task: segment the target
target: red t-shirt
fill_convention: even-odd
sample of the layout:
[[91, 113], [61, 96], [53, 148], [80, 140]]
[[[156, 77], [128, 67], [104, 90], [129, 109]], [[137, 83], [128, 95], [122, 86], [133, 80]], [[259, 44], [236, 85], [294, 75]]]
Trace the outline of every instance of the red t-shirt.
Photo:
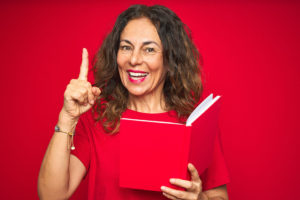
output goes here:
[[[105, 133], [100, 123], [96, 123], [93, 118], [91, 111], [89, 111], [81, 116], [76, 128], [76, 133], [74, 137], [75, 150], [71, 152], [74, 155], [83, 163], [87, 170], [89, 175], [88, 192], [88, 199], [91, 200], [119, 200], [123, 199], [134, 200], [153, 200], [166, 199], [161, 192], [128, 189], [119, 187], [119, 134], [117, 133], [112, 135]], [[225, 184], [229, 182], [229, 177], [220, 144], [219, 136], [217, 136], [214, 153], [213, 161], [211, 165], [204, 173], [200, 175], [203, 185], [203, 190], [206, 190]], [[178, 122], [178, 121], [173, 112], [168, 112], [156, 114], [142, 113], [127, 109], [122, 115], [122, 117], [172, 122]]]

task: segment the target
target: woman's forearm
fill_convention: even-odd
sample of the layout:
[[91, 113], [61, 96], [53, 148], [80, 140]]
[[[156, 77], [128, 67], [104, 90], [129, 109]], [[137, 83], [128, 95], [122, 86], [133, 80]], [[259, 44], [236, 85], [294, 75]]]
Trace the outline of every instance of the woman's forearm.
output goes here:
[[[38, 182], [38, 194], [41, 199], [67, 199], [68, 192], [69, 188], [69, 177], [70, 149], [68, 149], [68, 144], [70, 140], [70, 136], [64, 133], [60, 132], [55, 132], [49, 144], [42, 163], [39, 175]], [[62, 131], [74, 131], [76, 123], [65, 118], [61, 112], [59, 119], [58, 125]]]

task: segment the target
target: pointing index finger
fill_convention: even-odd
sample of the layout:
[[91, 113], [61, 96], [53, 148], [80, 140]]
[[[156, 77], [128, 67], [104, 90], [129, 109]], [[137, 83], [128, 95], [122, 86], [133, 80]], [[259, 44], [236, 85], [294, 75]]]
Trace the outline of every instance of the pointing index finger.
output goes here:
[[83, 48], [82, 55], [82, 61], [80, 69], [80, 71], [78, 79], [83, 80], [87, 80], [88, 70], [89, 62], [88, 57], [88, 53], [86, 48]]

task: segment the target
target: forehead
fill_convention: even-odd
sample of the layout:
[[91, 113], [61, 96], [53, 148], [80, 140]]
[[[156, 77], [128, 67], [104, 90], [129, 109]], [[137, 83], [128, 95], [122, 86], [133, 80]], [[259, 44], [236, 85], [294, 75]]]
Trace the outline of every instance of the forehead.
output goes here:
[[137, 19], [134, 19], [129, 21], [122, 32], [120, 38], [120, 40], [128, 40], [134, 43], [137, 43], [147, 41], [154, 41], [158, 43], [159, 44], [161, 44], [161, 42], [158, 34], [156, 28], [148, 18], [141, 18]]

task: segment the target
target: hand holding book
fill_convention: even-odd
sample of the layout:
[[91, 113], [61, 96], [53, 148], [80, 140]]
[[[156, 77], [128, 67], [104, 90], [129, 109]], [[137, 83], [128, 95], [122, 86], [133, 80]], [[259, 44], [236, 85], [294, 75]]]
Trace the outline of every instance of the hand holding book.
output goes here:
[[190, 181], [179, 179], [170, 178], [170, 183], [174, 185], [185, 189], [185, 191], [173, 189], [168, 187], [162, 186], [161, 189], [163, 193], [163, 195], [170, 199], [200, 199], [202, 200], [204, 195], [202, 192], [202, 182], [200, 178], [196, 168], [190, 163], [188, 165], [188, 169], [190, 173], [191, 177]]

